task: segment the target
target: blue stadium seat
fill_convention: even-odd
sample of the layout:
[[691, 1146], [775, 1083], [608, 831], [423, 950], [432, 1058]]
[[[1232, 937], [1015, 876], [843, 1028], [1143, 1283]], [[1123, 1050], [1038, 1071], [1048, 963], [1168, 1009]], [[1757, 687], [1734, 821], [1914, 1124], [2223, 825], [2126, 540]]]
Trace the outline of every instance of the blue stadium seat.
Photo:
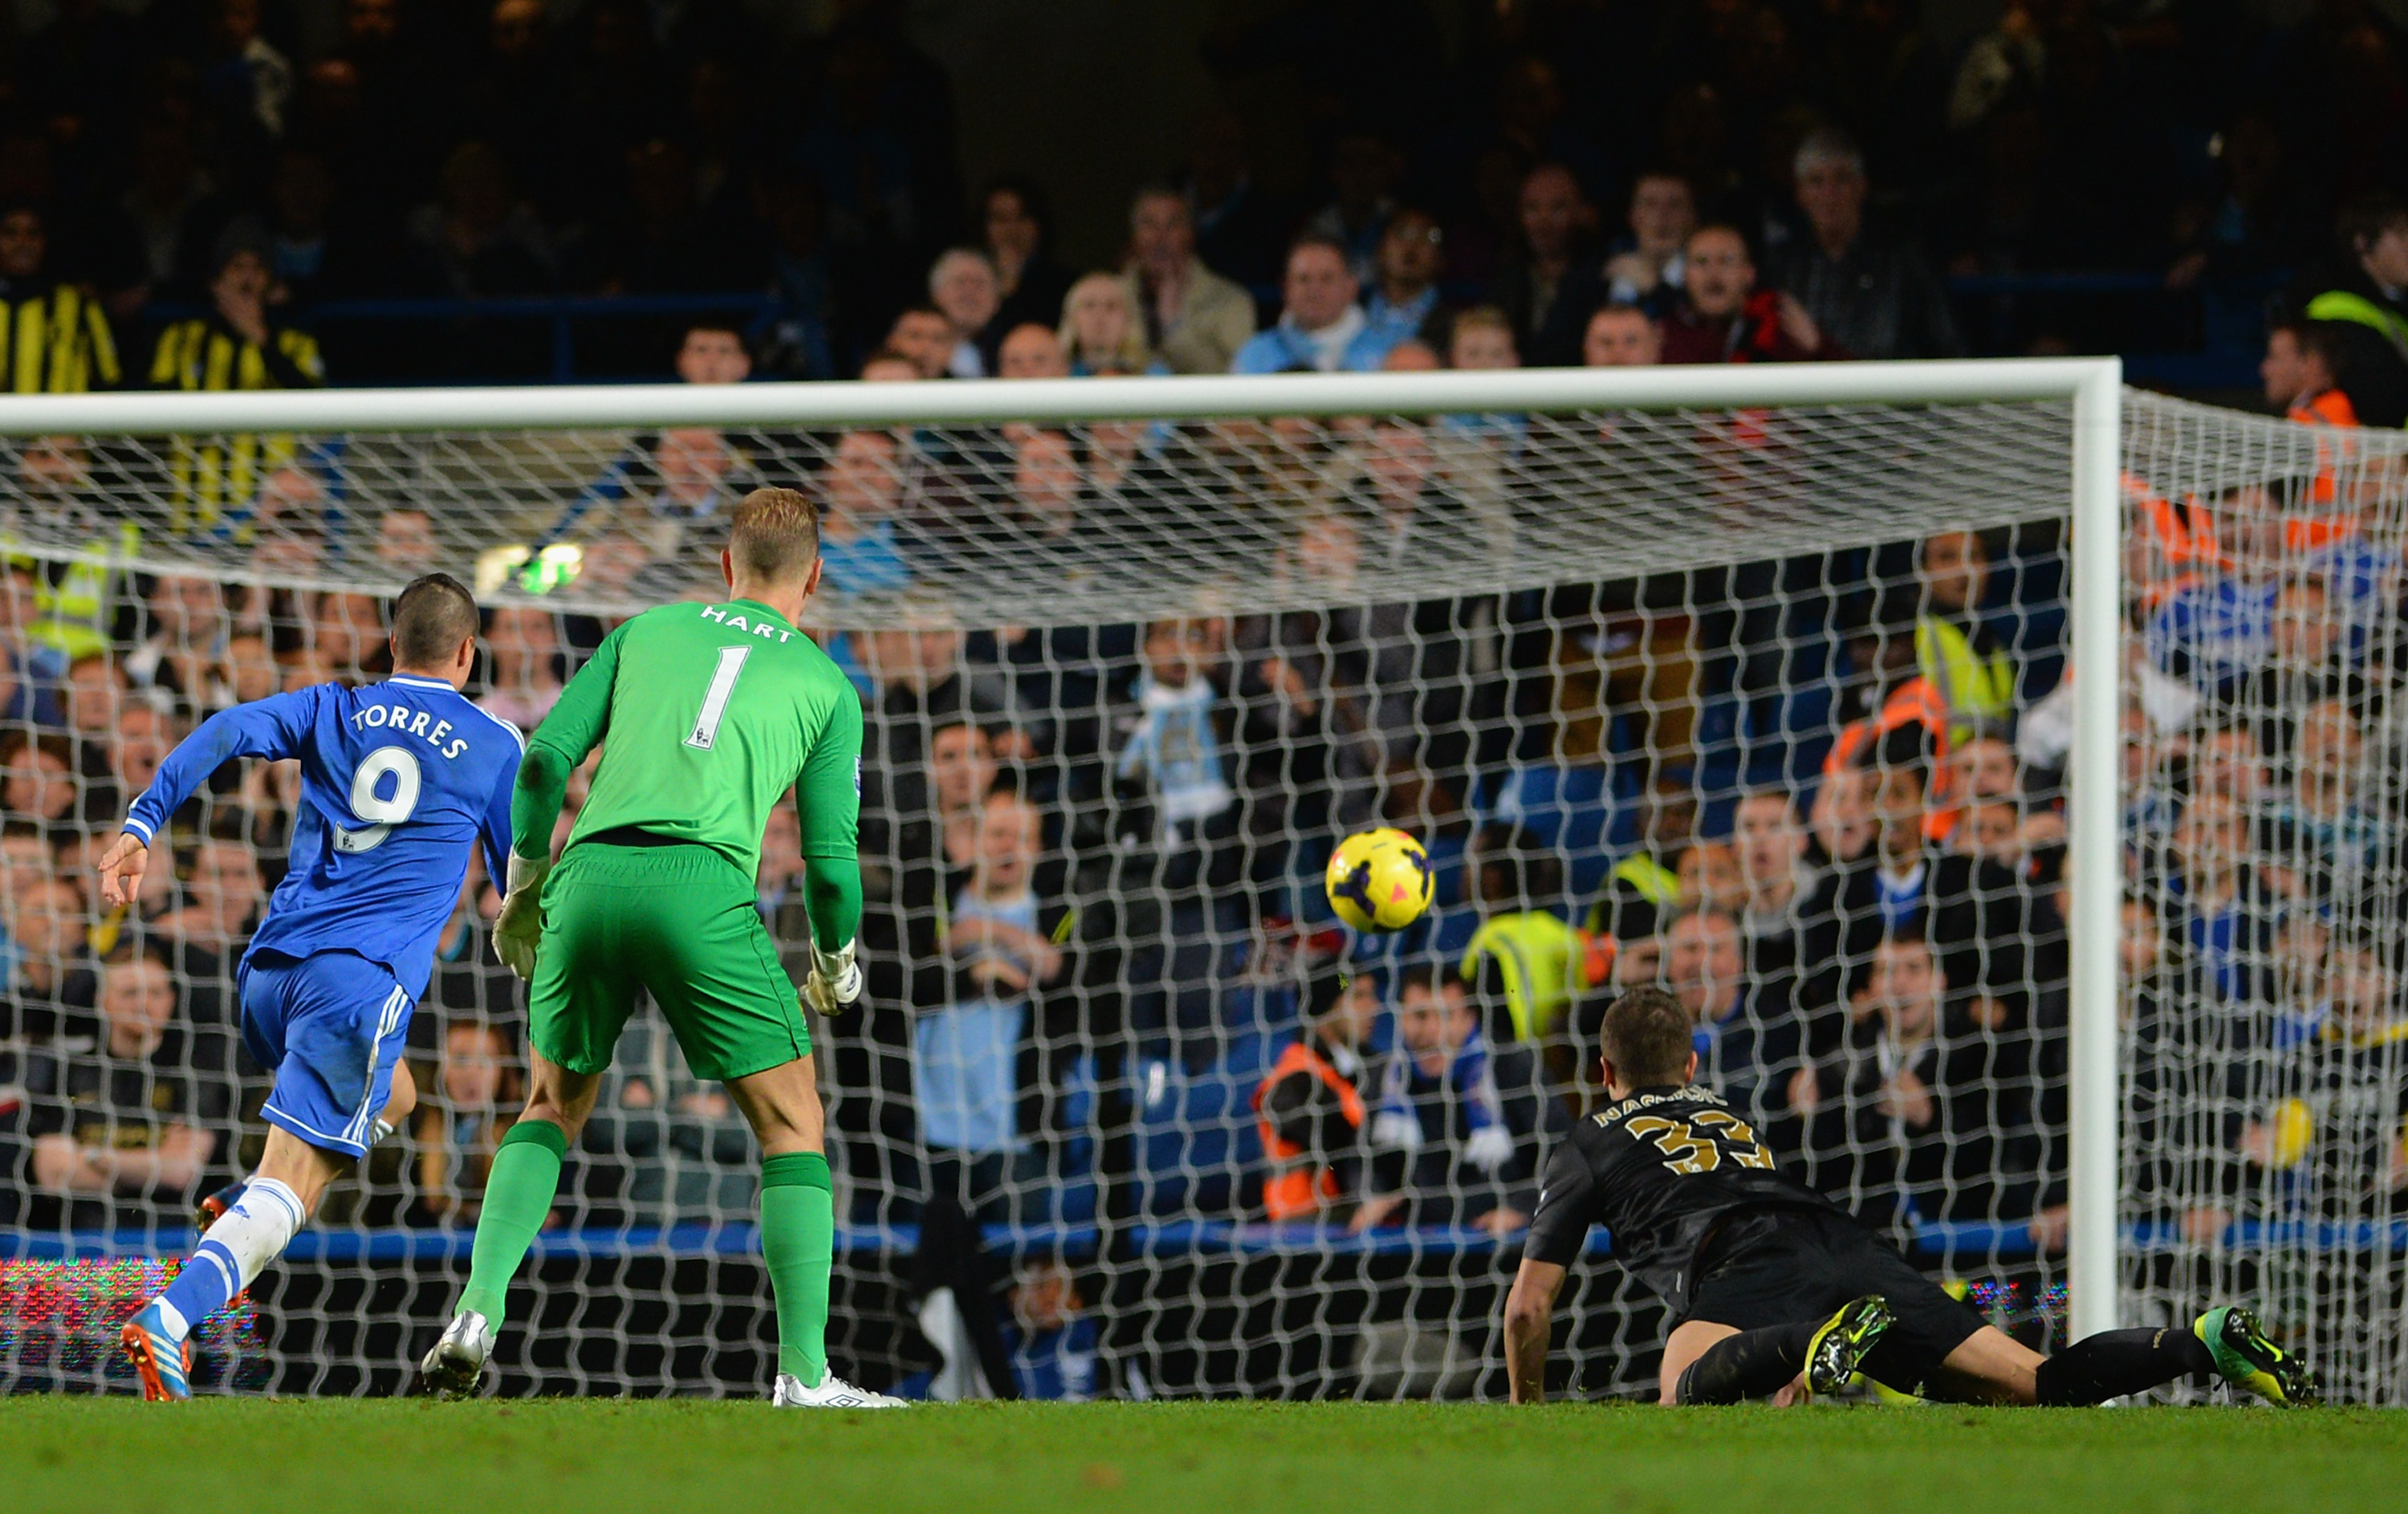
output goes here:
[[1137, 1145], [1142, 1208], [1151, 1215], [1226, 1211], [1237, 1204], [1239, 1175], [1261, 1161], [1261, 1146], [1250, 1100], [1260, 1076], [1240, 1078], [1222, 1067], [1199, 1074], [1183, 1073], [1176, 1064], [1147, 1062], [1140, 1070]]

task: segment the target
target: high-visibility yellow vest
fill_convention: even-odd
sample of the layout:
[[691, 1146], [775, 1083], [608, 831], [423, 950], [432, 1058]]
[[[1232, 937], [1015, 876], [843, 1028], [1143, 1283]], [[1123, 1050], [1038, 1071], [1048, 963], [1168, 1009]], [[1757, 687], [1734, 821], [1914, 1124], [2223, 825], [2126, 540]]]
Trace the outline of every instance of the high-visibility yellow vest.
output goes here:
[[2303, 313], [2310, 320], [2344, 322], [2371, 329], [2380, 335], [2408, 361], [2408, 319], [2365, 297], [2347, 291], [2334, 290], [2319, 294], [2308, 302]]
[[1673, 904], [1681, 895], [1678, 874], [1646, 853], [1637, 853], [1618, 862], [1609, 873], [1610, 882], [1626, 885], [1641, 897], [1661, 908]]
[[2014, 667], [2003, 650], [1994, 649], [1985, 655], [1975, 650], [1967, 632], [1942, 619], [1927, 615], [1919, 619], [1914, 639], [1919, 673], [1938, 694], [1947, 713], [1949, 743], [1959, 745], [1986, 727], [1995, 732], [2005, 725], [2013, 714], [2014, 686]]
[[53, 577], [50, 571], [36, 572], [34, 623], [27, 628], [30, 641], [57, 649], [70, 660], [108, 650], [112, 642], [108, 634], [115, 611], [113, 595], [118, 570], [137, 552], [140, 531], [133, 522], [120, 522], [113, 535], [100, 535], [87, 541]]
[[1554, 915], [1534, 911], [1499, 916], [1484, 922], [1469, 944], [1459, 970], [1468, 981], [1477, 981], [1484, 961], [1496, 962], [1517, 1040], [1536, 1040], [1544, 1037], [1563, 1017], [1577, 996], [1597, 980], [1591, 935]]
[[1618, 884], [1655, 907], [1659, 916], [1677, 907], [1681, 888], [1677, 873], [1642, 851], [1621, 860], [1609, 872], [1605, 895], [1591, 906], [1584, 922], [1589, 933], [1603, 934], [1615, 921], [1613, 887]]

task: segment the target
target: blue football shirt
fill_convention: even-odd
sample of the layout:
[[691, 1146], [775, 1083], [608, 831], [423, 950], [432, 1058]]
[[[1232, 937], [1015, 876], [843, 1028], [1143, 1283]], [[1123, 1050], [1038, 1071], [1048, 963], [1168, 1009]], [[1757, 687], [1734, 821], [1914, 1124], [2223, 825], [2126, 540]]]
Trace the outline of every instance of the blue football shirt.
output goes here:
[[415, 1000], [424, 993], [437, 937], [455, 908], [472, 844], [482, 842], [488, 872], [496, 881], [506, 876], [510, 796], [524, 741], [515, 727], [483, 712], [443, 680], [397, 675], [357, 689], [323, 684], [240, 706], [213, 715], [173, 751], [131, 809], [122, 828], [147, 844], [211, 773], [233, 758], [299, 759], [303, 778], [287, 871], [244, 957], [269, 950], [299, 959], [331, 949], [351, 952], [386, 966]]

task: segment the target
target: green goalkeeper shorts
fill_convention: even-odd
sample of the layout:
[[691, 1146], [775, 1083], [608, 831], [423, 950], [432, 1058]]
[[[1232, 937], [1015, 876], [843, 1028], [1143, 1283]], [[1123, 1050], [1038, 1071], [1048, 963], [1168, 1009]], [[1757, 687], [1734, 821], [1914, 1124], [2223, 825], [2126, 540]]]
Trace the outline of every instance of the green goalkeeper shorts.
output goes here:
[[719, 851], [696, 844], [630, 847], [586, 841], [570, 848], [544, 884], [545, 922], [530, 994], [529, 1036], [537, 1052], [567, 1071], [591, 1074], [606, 1070], [639, 989], [652, 994], [697, 1077], [724, 1081], [759, 1073], [810, 1054], [810, 1037], [796, 995], [758, 910], [754, 883]]

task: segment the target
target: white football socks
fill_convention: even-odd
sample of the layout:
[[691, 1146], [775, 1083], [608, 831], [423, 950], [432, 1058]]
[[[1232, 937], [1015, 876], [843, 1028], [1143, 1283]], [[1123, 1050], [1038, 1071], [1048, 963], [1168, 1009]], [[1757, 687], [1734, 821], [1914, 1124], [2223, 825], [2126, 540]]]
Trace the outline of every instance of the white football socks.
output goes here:
[[253, 1281], [267, 1263], [280, 1255], [307, 1219], [305, 1208], [293, 1190], [279, 1179], [253, 1177], [232, 1206], [210, 1226], [198, 1247], [156, 1303], [162, 1325], [172, 1339], [182, 1340], [192, 1325], [215, 1314]]
[[204, 1241], [222, 1244], [239, 1268], [233, 1291], [238, 1292], [282, 1251], [308, 1218], [306, 1210], [294, 1190], [279, 1179], [253, 1177], [234, 1204], [208, 1230]]

